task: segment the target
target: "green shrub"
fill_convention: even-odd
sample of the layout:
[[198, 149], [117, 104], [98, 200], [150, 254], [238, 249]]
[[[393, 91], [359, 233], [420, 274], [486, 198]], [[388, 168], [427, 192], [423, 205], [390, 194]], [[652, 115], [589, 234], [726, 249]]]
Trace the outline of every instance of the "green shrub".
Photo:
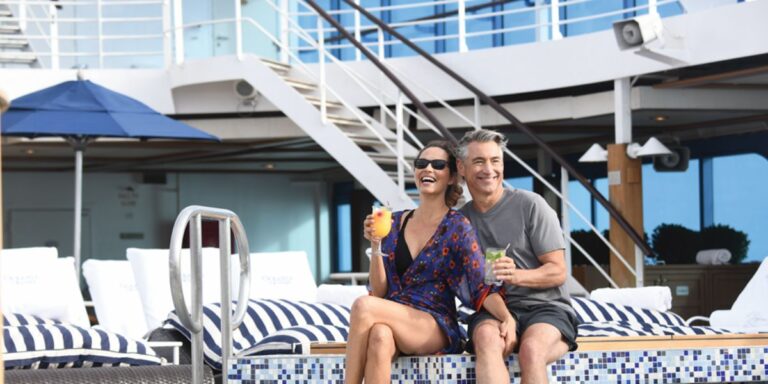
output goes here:
[[746, 258], [750, 242], [746, 233], [735, 229], [727, 225], [716, 224], [703, 229], [700, 234], [700, 249], [728, 249], [732, 256], [730, 262], [732, 264], [738, 264]]
[[654, 229], [651, 240], [653, 249], [659, 259], [663, 260], [668, 264], [683, 264], [696, 263], [696, 254], [700, 248], [700, 238], [699, 233], [677, 224], [662, 224]]
[[[571, 232], [571, 237], [588, 253], [600, 264], [604, 265], [609, 264], [609, 250], [607, 246], [594, 232], [586, 230], [577, 230]], [[572, 244], [570, 244], [571, 248], [572, 261], [572, 265], [592, 265], [579, 249]], [[607, 231], [603, 235], [608, 239]]]

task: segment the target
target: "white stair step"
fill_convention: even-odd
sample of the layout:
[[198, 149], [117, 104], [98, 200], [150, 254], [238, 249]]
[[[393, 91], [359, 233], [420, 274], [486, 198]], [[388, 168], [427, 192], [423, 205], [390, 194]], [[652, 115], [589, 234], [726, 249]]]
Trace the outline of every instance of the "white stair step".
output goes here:
[[[378, 164], [389, 165], [397, 165], [397, 158], [395, 155], [391, 154], [372, 153], [368, 152], [368, 156]], [[405, 157], [405, 161], [412, 161], [414, 158]]]
[[0, 18], [8, 17], [12, 17], [13, 15], [11, 11], [9, 10], [0, 10]]
[[[380, 139], [374, 136], [368, 135], [364, 135], [353, 133], [345, 133], [354, 142], [360, 145], [384, 145]], [[388, 143], [394, 147], [396, 144], [396, 138], [384, 138]]]
[[293, 78], [283, 77], [283, 80], [289, 85], [299, 90], [306, 90], [311, 91], [317, 89], [317, 84]]
[[331, 114], [327, 114], [327, 120], [337, 125], [346, 126], [365, 126], [362, 122], [355, 118], [345, 117]]
[[18, 53], [0, 52], [0, 62], [11, 63], [25, 63], [29, 64], [34, 63], [37, 59], [34, 54], [28, 53]]
[[[305, 98], [312, 104], [319, 107], [321, 105], [321, 101], [319, 97], [317, 97], [309, 95], [305, 95]], [[340, 102], [331, 100], [326, 100], [326, 106], [329, 108], [342, 108], [343, 106]]]
[[6, 34], [10, 34], [19, 33], [21, 30], [19, 26], [18, 25], [6, 24], [0, 24], [0, 33]]
[[259, 59], [266, 65], [272, 69], [278, 72], [282, 73], [286, 73], [290, 71], [292, 67], [291, 66], [291, 65], [272, 60], [263, 58]]
[[[413, 184], [413, 174], [408, 171], [408, 170], [404, 168], [404, 174], [405, 182], [409, 184]], [[389, 177], [393, 179], [393, 181], [397, 182], [397, 180], [398, 176], [397, 171], [385, 171]]]
[[28, 42], [26, 40], [22, 39], [14, 39], [0, 38], [0, 47], [13, 48], [24, 48], [28, 46]]

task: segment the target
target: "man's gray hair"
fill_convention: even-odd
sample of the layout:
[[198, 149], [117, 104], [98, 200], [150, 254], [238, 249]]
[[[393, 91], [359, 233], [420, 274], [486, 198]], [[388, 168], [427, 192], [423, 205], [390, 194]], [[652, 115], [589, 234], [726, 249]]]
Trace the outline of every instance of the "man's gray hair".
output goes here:
[[457, 151], [457, 157], [462, 160], [465, 160], [468, 154], [468, 144], [475, 142], [483, 143], [488, 142], [494, 142], [500, 146], [501, 149], [506, 148], [507, 144], [507, 138], [502, 134], [495, 131], [484, 129], [469, 131], [462, 137], [458, 144]]

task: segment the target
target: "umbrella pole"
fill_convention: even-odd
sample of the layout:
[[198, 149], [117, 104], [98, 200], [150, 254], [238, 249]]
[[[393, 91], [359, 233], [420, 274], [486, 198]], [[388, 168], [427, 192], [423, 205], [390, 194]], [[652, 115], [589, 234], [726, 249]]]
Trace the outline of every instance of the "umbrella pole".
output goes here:
[[82, 179], [83, 157], [83, 149], [75, 145], [75, 196], [74, 219], [74, 233], [73, 252], [75, 260], [75, 267], [78, 283], [80, 278], [81, 256], [81, 222], [82, 200]]

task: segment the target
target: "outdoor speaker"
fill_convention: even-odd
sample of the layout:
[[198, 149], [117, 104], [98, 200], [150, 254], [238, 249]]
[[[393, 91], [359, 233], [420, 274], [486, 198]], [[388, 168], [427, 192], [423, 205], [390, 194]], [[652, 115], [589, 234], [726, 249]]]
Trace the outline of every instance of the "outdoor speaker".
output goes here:
[[690, 153], [689, 147], [669, 147], [673, 154], [656, 156], [653, 159], [654, 169], [658, 172], [685, 172], [688, 168]]
[[245, 99], [252, 99], [258, 96], [258, 91], [248, 82], [244, 80], [240, 80], [235, 82], [234, 88], [235, 92], [240, 98]]

